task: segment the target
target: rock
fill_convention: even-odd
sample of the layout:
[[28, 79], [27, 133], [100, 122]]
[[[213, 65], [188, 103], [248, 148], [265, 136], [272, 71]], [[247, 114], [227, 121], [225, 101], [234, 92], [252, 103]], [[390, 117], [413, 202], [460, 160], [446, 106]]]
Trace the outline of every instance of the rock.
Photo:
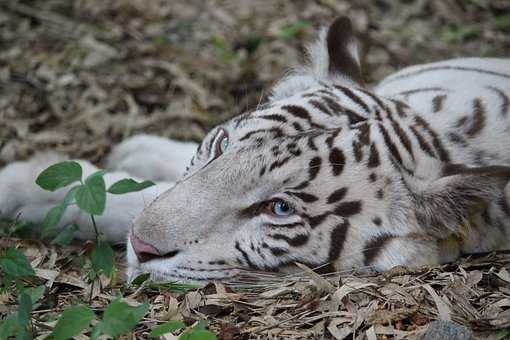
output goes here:
[[439, 321], [439, 320], [431, 323], [428, 328], [423, 337], [422, 340], [469, 340], [473, 339], [473, 335], [471, 331], [464, 326], [448, 321]]

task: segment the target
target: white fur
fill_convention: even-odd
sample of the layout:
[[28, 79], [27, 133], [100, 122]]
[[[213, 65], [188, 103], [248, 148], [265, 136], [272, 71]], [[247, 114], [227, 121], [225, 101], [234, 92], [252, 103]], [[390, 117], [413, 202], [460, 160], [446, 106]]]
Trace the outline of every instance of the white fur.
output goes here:
[[[127, 234], [132, 224], [132, 220], [140, 214], [144, 207], [165, 191], [172, 187], [182, 174], [196, 149], [196, 144], [173, 141], [154, 136], [141, 135], [130, 138], [113, 149], [108, 161], [108, 167], [116, 171], [108, 172], [104, 177], [107, 187], [117, 181], [124, 178], [132, 178], [139, 181], [143, 179], [160, 180], [156, 185], [139, 192], [122, 195], [107, 194], [107, 206], [104, 214], [96, 218], [100, 231], [105, 239], [113, 243], [124, 242]], [[11, 163], [0, 171], [0, 216], [41, 223], [49, 209], [62, 201], [68, 188], [63, 188], [53, 192], [49, 192], [42, 189], [35, 184], [35, 180], [40, 172], [52, 164], [65, 160], [63, 156], [52, 153], [41, 153], [27, 161], [22, 161]], [[76, 236], [81, 239], [93, 239], [93, 229], [89, 215], [83, 213], [75, 206], [70, 206], [63, 217], [59, 227], [75, 223], [81, 227]], [[99, 169], [86, 160], [78, 160], [83, 169], [84, 178]]]

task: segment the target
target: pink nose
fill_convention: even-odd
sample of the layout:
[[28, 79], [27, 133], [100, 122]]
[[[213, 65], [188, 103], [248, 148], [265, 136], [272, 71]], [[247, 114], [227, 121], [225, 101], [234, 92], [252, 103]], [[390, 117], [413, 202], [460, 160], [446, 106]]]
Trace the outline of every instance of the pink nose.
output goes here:
[[131, 244], [135, 253], [137, 257], [140, 262], [145, 262], [150, 260], [161, 256], [160, 252], [153, 246], [146, 242], [142, 240], [133, 233], [135, 232], [131, 232], [130, 238]]

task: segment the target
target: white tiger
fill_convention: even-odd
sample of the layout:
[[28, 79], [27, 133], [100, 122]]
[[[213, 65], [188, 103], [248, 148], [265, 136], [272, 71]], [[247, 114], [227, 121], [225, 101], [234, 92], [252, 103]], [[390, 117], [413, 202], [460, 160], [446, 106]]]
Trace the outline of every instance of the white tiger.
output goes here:
[[[454, 260], [462, 253], [484, 252], [506, 247], [510, 230], [510, 60], [482, 58], [457, 59], [409, 67], [388, 77], [372, 90], [364, 86], [350, 20], [338, 17], [321, 35], [310, 51], [310, 63], [277, 84], [267, 104], [224, 123], [210, 131], [195, 153], [195, 146], [148, 136], [135, 137], [119, 145], [110, 157], [110, 173], [105, 177], [108, 183], [127, 176], [167, 180], [140, 193], [109, 197], [105, 215], [98, 218], [104, 237], [114, 243], [127, 238], [129, 273], [150, 272], [157, 278], [198, 281], [230, 279], [246, 270], [290, 271], [296, 261], [331, 271], [359, 268], [387, 269], [397, 265], [417, 266]], [[7, 216], [40, 221], [51, 206], [62, 199], [63, 193], [45, 193], [33, 184], [36, 173], [56, 160], [44, 154], [29, 161], [13, 163], [0, 172], [0, 209]], [[78, 222], [81, 227], [79, 238], [92, 237], [88, 218], [76, 210], [69, 210], [62, 223]], [[96, 169], [88, 163], [81, 161], [89, 174]], [[185, 165], [192, 156], [191, 164], [181, 179]]]

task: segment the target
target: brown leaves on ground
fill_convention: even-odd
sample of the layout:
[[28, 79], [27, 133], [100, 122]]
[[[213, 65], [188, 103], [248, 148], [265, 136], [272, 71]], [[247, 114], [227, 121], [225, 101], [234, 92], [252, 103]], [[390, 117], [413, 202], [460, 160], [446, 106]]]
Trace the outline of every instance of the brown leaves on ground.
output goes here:
[[[207, 319], [211, 328], [220, 339], [279, 338], [318, 339], [324, 336], [336, 339], [400, 339], [419, 338], [433, 320], [445, 320], [464, 325], [473, 330], [477, 336], [484, 337], [510, 327], [510, 253], [500, 253], [461, 259], [458, 264], [410, 270], [399, 268], [380, 274], [349, 274], [320, 276], [306, 269], [297, 275], [285, 276], [251, 274], [252, 283], [230, 285], [214, 282], [202, 288], [185, 292], [171, 291], [168, 286], [128, 287], [119, 280], [110, 281], [102, 277], [94, 283], [95, 291], [91, 305], [99, 313], [120, 293], [134, 305], [148, 299], [151, 305], [149, 312], [134, 332], [135, 337], [145, 338], [155, 325], [171, 320], [181, 320], [190, 326], [202, 319]], [[46, 322], [48, 315], [58, 315], [67, 305], [89, 299], [91, 286], [86, 270], [80, 267], [83, 247], [55, 247], [32, 241], [3, 239], [1, 247], [16, 245], [28, 257], [38, 276], [29, 285], [45, 284], [48, 288], [40, 306], [32, 315], [36, 329], [41, 334], [48, 333], [55, 324]], [[15, 301], [7, 294], [3, 294], [1, 314], [6, 314], [16, 308]]]
[[358, 0], [354, 1], [216, 0], [157, 1], [127, 0], [106, 1], [96, 0], [71, 1], [61, 0], [3, 0], [0, 6], [0, 165], [44, 149], [54, 149], [75, 157], [84, 157], [96, 162], [101, 161], [114, 143], [136, 133], [153, 133], [183, 140], [200, 140], [209, 128], [231, 116], [253, 108], [265, 97], [271, 86], [302, 58], [303, 45], [315, 37], [316, 28], [338, 15], [349, 15], [355, 23], [365, 55], [363, 62], [365, 79], [372, 83], [402, 66], [460, 56], [506, 56], [510, 38], [509, 1], [462, 1], [448, 0], [382, 1]]

